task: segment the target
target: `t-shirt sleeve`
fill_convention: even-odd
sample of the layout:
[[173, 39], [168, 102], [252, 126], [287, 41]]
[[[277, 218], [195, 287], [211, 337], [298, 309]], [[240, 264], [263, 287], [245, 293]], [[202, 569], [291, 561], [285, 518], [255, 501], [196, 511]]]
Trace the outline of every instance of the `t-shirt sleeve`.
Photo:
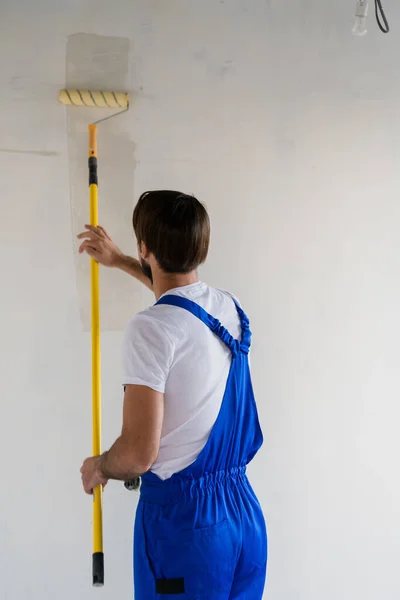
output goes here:
[[166, 384], [174, 354], [174, 345], [160, 322], [150, 316], [140, 313], [130, 321], [125, 331], [123, 346], [123, 384], [133, 384], [146, 386], [156, 391], [164, 393]]

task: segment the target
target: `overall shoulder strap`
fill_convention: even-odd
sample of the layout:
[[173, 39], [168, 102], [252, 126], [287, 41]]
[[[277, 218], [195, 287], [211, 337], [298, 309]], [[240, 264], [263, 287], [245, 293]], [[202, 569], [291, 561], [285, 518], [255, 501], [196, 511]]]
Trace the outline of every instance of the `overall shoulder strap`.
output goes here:
[[229, 347], [233, 356], [236, 356], [241, 349], [241, 342], [235, 339], [221, 323], [220, 321], [205, 311], [201, 306], [194, 302], [183, 297], [171, 294], [171, 295], [162, 296], [155, 305], [166, 305], [175, 306], [186, 310], [192, 314], [205, 324], [223, 343]]
[[252, 335], [250, 327], [250, 323], [249, 319], [241, 307], [236, 299], [230, 292], [224, 291], [232, 300], [234, 302], [240, 320], [241, 326], [241, 348], [242, 352], [248, 354], [251, 346], [251, 339]]

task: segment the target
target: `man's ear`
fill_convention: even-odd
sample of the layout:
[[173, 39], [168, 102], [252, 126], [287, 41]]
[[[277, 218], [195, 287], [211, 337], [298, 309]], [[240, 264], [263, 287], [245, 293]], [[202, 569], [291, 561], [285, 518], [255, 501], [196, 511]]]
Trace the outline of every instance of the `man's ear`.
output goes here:
[[139, 256], [144, 260], [148, 261], [149, 255], [151, 254], [148, 249], [145, 243], [142, 240], [138, 246]]

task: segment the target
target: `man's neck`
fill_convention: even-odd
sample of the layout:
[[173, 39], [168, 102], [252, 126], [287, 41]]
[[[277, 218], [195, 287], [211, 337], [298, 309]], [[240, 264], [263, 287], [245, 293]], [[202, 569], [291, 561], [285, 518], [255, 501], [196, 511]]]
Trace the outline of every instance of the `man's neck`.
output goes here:
[[155, 273], [153, 270], [153, 290], [157, 300], [164, 294], [170, 290], [190, 285], [199, 281], [196, 270], [189, 273], [181, 274], [176, 273], [172, 274], [162, 272], [157, 269]]

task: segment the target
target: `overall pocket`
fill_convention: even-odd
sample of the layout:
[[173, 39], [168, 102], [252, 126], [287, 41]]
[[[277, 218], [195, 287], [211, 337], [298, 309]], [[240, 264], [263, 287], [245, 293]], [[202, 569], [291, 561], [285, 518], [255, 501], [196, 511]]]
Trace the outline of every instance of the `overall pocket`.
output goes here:
[[235, 569], [235, 553], [233, 541], [233, 534], [226, 519], [214, 525], [201, 529], [178, 531], [172, 537], [158, 539], [156, 545], [156, 555], [154, 557], [157, 593], [162, 594], [186, 594], [188, 598], [208, 598], [212, 592], [218, 591], [222, 592], [227, 591], [231, 588]]

